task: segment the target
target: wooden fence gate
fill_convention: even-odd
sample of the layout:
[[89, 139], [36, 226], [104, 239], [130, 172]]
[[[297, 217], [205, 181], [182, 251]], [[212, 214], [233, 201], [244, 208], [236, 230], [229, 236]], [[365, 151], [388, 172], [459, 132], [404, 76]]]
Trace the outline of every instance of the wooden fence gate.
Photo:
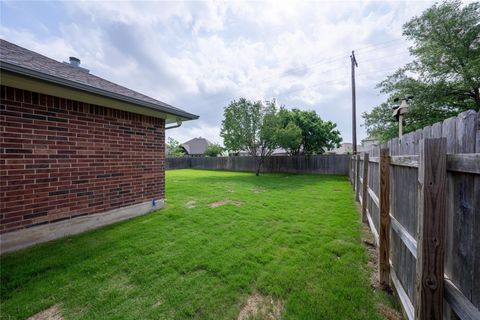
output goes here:
[[405, 135], [400, 139], [394, 139], [364, 154], [353, 156], [350, 164], [349, 177], [362, 208], [362, 220], [368, 224], [374, 236], [379, 255], [379, 280], [382, 285], [392, 287], [400, 299], [403, 311], [408, 319], [434, 320], [439, 319], [480, 319], [480, 113], [470, 110], [457, 116]]

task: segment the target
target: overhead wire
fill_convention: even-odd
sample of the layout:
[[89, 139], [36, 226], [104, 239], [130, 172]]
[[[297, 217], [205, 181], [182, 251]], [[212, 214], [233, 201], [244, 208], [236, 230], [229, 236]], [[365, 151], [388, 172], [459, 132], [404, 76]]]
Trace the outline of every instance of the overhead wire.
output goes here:
[[[337, 55], [325, 58], [316, 62], [302, 66], [288, 69], [281, 74], [273, 75], [264, 78], [264, 82], [266, 80], [278, 78], [288, 76], [294, 76], [292, 73], [296, 71], [302, 71], [306, 72], [314, 67], [332, 63], [338, 61], [349, 58], [349, 55], [342, 54], [344, 55]], [[399, 44], [398, 42], [400, 38], [399, 39], [395, 39], [366, 46], [356, 50], [357, 51], [364, 50], [371, 51], [375, 49], [380, 49], [391, 46]], [[322, 74], [327, 73], [331, 71], [335, 71], [336, 67], [332, 69], [326, 70], [315, 74]], [[379, 59], [387, 58], [393, 56], [397, 56], [401, 54], [400, 52], [399, 54], [383, 56]], [[377, 58], [366, 60], [362, 60], [366, 62], [378, 59]]]
[[[287, 92], [286, 94], [289, 95], [300, 91], [307, 90], [318, 87], [322, 85], [331, 84], [339, 84], [345, 82], [349, 82], [349, 78], [342, 77], [342, 78], [335, 79], [322, 82], [317, 82], [314, 84], [310, 86], [288, 91]], [[385, 74], [394, 71], [398, 69], [398, 67], [394, 67], [396, 68], [392, 68], [385, 70], [375, 70], [368, 72], [358, 73], [356, 74], [360, 77], [361, 76], [373, 74]], [[372, 80], [374, 79], [369, 79]]]
[[[263, 78], [264, 83], [270, 79], [279, 79], [288, 76], [294, 76], [285, 73], [292, 73], [296, 71], [307, 71], [313, 67], [327, 64], [349, 58], [349, 55], [341, 54], [327, 57], [310, 64], [299, 67], [291, 68], [283, 72], [283, 74], [273, 74]], [[358, 52], [364, 53], [397, 45], [404, 44], [399, 41], [403, 38], [398, 38], [362, 47], [354, 50]], [[287, 91], [287, 94], [291, 94], [300, 91], [309, 89], [328, 84], [335, 84], [344, 82], [349, 79], [343, 78], [334, 79], [326, 81], [318, 82], [312, 86], [296, 89], [292, 91]], [[346, 71], [351, 68], [347, 64], [345, 67], [333, 68], [321, 71], [314, 74], [319, 75], [334, 72]], [[405, 54], [406, 52], [401, 52], [396, 54], [377, 57], [365, 60], [360, 60], [361, 63], [388, 58]], [[363, 76], [369, 74], [377, 74], [390, 72], [397, 69], [398, 67], [391, 70], [375, 70], [368, 72], [357, 72], [358, 76]], [[207, 101], [218, 101], [225, 99], [222, 97], [216, 97], [212, 99], [207, 99]]]

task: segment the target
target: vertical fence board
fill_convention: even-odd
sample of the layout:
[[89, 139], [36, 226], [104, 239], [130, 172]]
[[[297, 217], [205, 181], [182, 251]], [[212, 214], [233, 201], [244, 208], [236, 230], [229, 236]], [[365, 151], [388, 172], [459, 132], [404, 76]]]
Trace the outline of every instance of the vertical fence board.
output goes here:
[[431, 126], [431, 138], [438, 138], [442, 137], [442, 122], [438, 122]]
[[423, 128], [423, 134], [422, 132], [423, 138], [424, 139], [432, 138], [431, 137], [431, 126], [427, 126]]
[[[445, 245], [444, 272], [451, 280], [452, 277], [453, 259], [453, 237], [454, 211], [454, 203], [453, 199], [455, 198], [454, 185], [454, 173], [450, 172], [447, 172], [447, 184], [446, 189], [447, 194], [446, 196], [449, 201], [447, 201], [445, 223], [445, 237], [446, 241]], [[456, 154], [456, 125], [457, 117], [452, 117], [447, 119], [443, 122], [442, 133], [442, 137], [446, 138], [446, 146], [447, 154]], [[449, 305], [445, 304], [444, 311], [444, 319], [453, 319], [458, 318], [451, 314], [452, 312]]]
[[355, 193], [355, 198], [358, 202], [359, 198], [359, 194], [361, 186], [360, 185], [360, 178], [361, 174], [360, 167], [360, 155], [358, 154], [354, 157], [356, 157], [356, 181], [355, 186], [356, 184]]
[[445, 201], [446, 191], [446, 139], [441, 137], [436, 139], [426, 139], [421, 143], [420, 152], [418, 180], [418, 219], [416, 279], [416, 291], [415, 312], [417, 320], [443, 320], [443, 300], [444, 294], [443, 290], [444, 284], [443, 278], [444, 272], [444, 230], [446, 205]]
[[[404, 289], [405, 285], [401, 285], [401, 281], [398, 277], [401, 273], [401, 262], [399, 252], [401, 249], [401, 240], [395, 232], [390, 232], [390, 247], [391, 273], [392, 278], [397, 278], [392, 283], [392, 285], [399, 296], [404, 295], [408, 299], [409, 298]], [[390, 213], [394, 218], [399, 216], [398, 211], [399, 197], [394, 195], [401, 193], [401, 189], [399, 186], [401, 182], [401, 178], [399, 175], [398, 167], [394, 166], [390, 166]], [[390, 155], [394, 156], [398, 155], [399, 149], [399, 139], [392, 139], [390, 146]], [[402, 286], [402, 288], [396, 288], [396, 283]], [[406, 309], [403, 310], [407, 313]]]
[[367, 208], [368, 190], [367, 192], [368, 184], [368, 176], [369, 158], [369, 154], [365, 152], [364, 156], [363, 167], [363, 181], [362, 188], [363, 186], [362, 195], [362, 220], [363, 222], [367, 222], [367, 218], [366, 213]]
[[[473, 236], [473, 249], [472, 249], [474, 253], [473, 258], [473, 268], [474, 272], [473, 277], [474, 277], [472, 282], [473, 284], [471, 302], [480, 310], [480, 238], [479, 234], [480, 226], [480, 175], [475, 175], [474, 178], [474, 205], [473, 203], [474, 221], [473, 230], [476, 232]], [[476, 116], [474, 129], [475, 131], [475, 152], [480, 154], [480, 112], [478, 112]]]
[[[474, 236], [475, 219], [474, 204], [476, 195], [474, 186], [475, 182], [473, 175], [461, 173], [453, 173], [453, 219], [452, 258], [451, 280], [464, 294], [468, 299], [472, 299], [473, 286], [474, 282], [474, 261], [475, 257], [474, 246]], [[456, 153], [468, 153], [475, 152], [475, 128], [476, 116], [474, 111], [470, 110], [458, 115], [456, 123]]]
[[379, 248], [379, 279], [382, 286], [388, 287], [390, 279], [390, 270], [389, 257], [390, 249], [389, 245], [390, 241], [390, 216], [389, 212], [390, 208], [389, 201], [390, 194], [389, 167], [390, 162], [389, 151], [388, 149], [381, 149], [380, 154], [380, 182], [379, 209], [380, 217], [379, 240], [380, 241]]
[[[369, 175], [371, 171], [371, 174], [369, 180], [371, 184], [370, 186], [373, 192], [377, 197], [378, 199], [379, 195], [379, 163], [374, 163], [370, 162], [371, 167], [369, 169]], [[379, 229], [380, 220], [379, 217], [379, 208], [377, 204], [371, 199], [370, 214], [377, 233], [378, 233]], [[378, 152], [375, 154], [379, 154]]]

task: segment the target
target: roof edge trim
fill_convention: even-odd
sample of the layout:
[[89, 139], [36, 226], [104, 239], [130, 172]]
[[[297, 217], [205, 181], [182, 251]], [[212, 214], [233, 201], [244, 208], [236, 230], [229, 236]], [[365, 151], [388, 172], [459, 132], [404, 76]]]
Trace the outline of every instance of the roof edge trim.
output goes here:
[[60, 85], [83, 91], [96, 94], [121, 101], [131, 103], [141, 107], [151, 109], [187, 119], [188, 120], [194, 120], [199, 118], [199, 116], [181, 110], [169, 108], [168, 105], [164, 106], [151, 103], [104, 90], [77, 82], [62, 78], [53, 76], [5, 62], [0, 61], [0, 70], [4, 70], [19, 74], [44, 81], [51, 82]]

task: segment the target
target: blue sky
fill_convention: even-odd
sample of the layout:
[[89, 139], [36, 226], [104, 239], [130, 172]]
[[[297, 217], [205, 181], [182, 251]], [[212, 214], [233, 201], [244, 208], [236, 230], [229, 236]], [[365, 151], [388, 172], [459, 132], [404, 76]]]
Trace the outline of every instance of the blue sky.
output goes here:
[[[168, 135], [181, 141], [200, 136], [222, 144], [219, 134], [224, 106], [232, 100], [240, 97], [265, 100], [276, 99], [278, 103], [287, 107], [317, 111], [324, 119], [336, 122], [345, 142], [351, 141], [351, 119], [350, 52], [355, 49], [359, 66], [357, 70], [357, 123], [362, 124], [361, 112], [370, 110], [385, 99], [374, 86], [387, 75], [411, 60], [408, 51], [409, 43], [401, 36], [402, 24], [434, 3], [430, 1], [332, 1], [310, 2], [277, 1], [247, 2], [213, 2], [79, 1], [58, 2], [36, 1], [1, 1], [0, 37], [60, 61], [66, 61], [70, 55], [80, 58], [83, 66], [95, 74], [201, 116], [199, 120], [186, 123], [177, 129], [167, 131]], [[364, 127], [358, 127], [358, 141], [366, 136]]]

